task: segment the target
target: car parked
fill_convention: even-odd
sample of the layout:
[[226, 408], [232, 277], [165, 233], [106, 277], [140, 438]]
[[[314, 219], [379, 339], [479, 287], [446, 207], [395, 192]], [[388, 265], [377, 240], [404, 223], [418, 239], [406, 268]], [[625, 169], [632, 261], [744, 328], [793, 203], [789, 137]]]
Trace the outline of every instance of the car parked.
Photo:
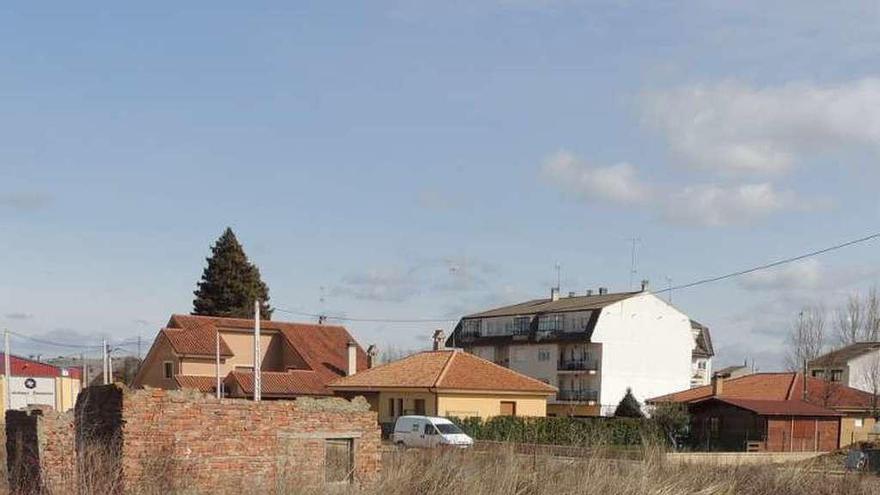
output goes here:
[[465, 434], [461, 429], [448, 419], [439, 417], [408, 415], [397, 418], [392, 436], [392, 442], [396, 445], [407, 447], [432, 448], [451, 446], [462, 448], [471, 447], [474, 443], [472, 438]]

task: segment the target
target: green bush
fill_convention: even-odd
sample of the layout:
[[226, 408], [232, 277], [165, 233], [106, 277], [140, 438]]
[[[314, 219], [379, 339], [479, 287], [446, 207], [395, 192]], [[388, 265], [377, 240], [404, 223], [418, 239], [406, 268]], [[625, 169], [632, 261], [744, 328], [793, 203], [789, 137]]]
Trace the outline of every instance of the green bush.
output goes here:
[[600, 444], [619, 446], [639, 446], [646, 442], [663, 443], [665, 434], [651, 420], [639, 418], [612, 418], [522, 417], [499, 416], [484, 420], [477, 418], [450, 418], [468, 435], [478, 440], [500, 441], [522, 443], [587, 446]]

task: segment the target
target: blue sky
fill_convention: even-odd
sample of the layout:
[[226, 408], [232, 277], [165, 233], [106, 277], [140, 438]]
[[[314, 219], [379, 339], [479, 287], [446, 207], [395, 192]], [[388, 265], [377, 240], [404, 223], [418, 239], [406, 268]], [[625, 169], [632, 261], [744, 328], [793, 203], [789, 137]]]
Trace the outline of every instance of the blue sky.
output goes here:
[[[380, 318], [455, 318], [463, 313], [547, 294], [561, 263], [563, 292], [606, 286], [626, 291], [630, 278], [630, 237], [640, 238], [636, 279], [649, 278], [654, 287], [679, 284], [821, 247], [877, 230], [880, 133], [880, 11], [867, 2], [840, 6], [817, 2], [652, 2], [515, 1], [288, 3], [203, 2], [82, 6], [9, 2], [0, 15], [0, 325], [31, 336], [81, 344], [141, 335], [149, 341], [172, 312], [187, 312], [209, 247], [227, 225], [232, 226], [269, 283], [273, 305], [297, 311]], [[868, 244], [767, 273], [674, 293], [673, 303], [712, 328], [721, 363], [754, 358], [764, 370], [781, 366], [785, 332], [801, 305], [822, 303], [831, 311], [846, 295], [872, 285], [878, 279], [877, 244]], [[346, 324], [361, 342], [406, 349], [426, 346], [434, 323], [356, 323]]]

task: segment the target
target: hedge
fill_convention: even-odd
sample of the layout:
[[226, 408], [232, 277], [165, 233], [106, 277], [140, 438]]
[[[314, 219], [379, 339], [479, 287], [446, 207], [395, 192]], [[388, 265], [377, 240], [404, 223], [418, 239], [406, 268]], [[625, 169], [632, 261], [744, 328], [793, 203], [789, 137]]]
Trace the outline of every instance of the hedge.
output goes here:
[[634, 418], [615, 418], [521, 417], [499, 416], [484, 420], [478, 417], [464, 418], [449, 418], [454, 422], [466, 433], [474, 439], [481, 440], [560, 445], [595, 445], [638, 446], [647, 441], [660, 443], [665, 442], [665, 438], [654, 422], [648, 419]]

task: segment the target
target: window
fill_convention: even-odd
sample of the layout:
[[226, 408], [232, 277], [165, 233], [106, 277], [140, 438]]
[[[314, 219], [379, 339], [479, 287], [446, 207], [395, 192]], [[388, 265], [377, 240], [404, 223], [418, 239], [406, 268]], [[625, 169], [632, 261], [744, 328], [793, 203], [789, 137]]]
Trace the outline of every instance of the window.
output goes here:
[[424, 434], [427, 435], [433, 435], [437, 434], [437, 431], [433, 424], [429, 423], [426, 423], [424, 427]]
[[164, 376], [165, 379], [172, 379], [173, 377], [173, 362], [169, 361], [165, 361], [163, 364]]
[[405, 414], [404, 407], [404, 401], [401, 397], [400, 399], [397, 399], [397, 415], [403, 415]]
[[811, 371], [811, 376], [817, 378], [822, 378], [824, 375], [824, 370], [820, 369], [815, 369]]
[[521, 335], [529, 333], [530, 327], [531, 318], [527, 316], [520, 317], [515, 317], [513, 320], [513, 324], [512, 333]]
[[861, 428], [864, 426], [864, 422], [863, 418], [855, 418], [854, 421], [854, 427], [857, 428]]
[[397, 416], [395, 413], [395, 399], [391, 398], [389, 399], [388, 400], [388, 404], [389, 416], [393, 418]]
[[500, 416], [516, 416], [516, 403], [512, 401], [500, 401]]
[[837, 369], [835, 369], [830, 371], [830, 381], [834, 382], [838, 382], [842, 381], [843, 370]]
[[550, 352], [547, 350], [539, 350], [538, 353], [538, 360], [541, 361], [549, 361], [550, 359]]
[[325, 481], [329, 483], [348, 483], [352, 481], [353, 465], [353, 443], [352, 439], [327, 439], [325, 442]]
[[709, 429], [711, 438], [719, 438], [720, 434], [720, 417], [711, 417], [709, 420]]
[[706, 368], [706, 362], [701, 360], [699, 361], [698, 362], [698, 369], [703, 370], [707, 369]]
[[479, 336], [480, 334], [482, 320], [477, 319], [475, 320], [465, 320], [463, 323], [463, 330], [465, 334]]
[[538, 326], [538, 331], [562, 331], [564, 323], [564, 315], [545, 315], [539, 317]]
[[418, 415], [425, 415], [425, 400], [423, 399], [415, 399], [414, 402], [414, 406], [415, 414]]

